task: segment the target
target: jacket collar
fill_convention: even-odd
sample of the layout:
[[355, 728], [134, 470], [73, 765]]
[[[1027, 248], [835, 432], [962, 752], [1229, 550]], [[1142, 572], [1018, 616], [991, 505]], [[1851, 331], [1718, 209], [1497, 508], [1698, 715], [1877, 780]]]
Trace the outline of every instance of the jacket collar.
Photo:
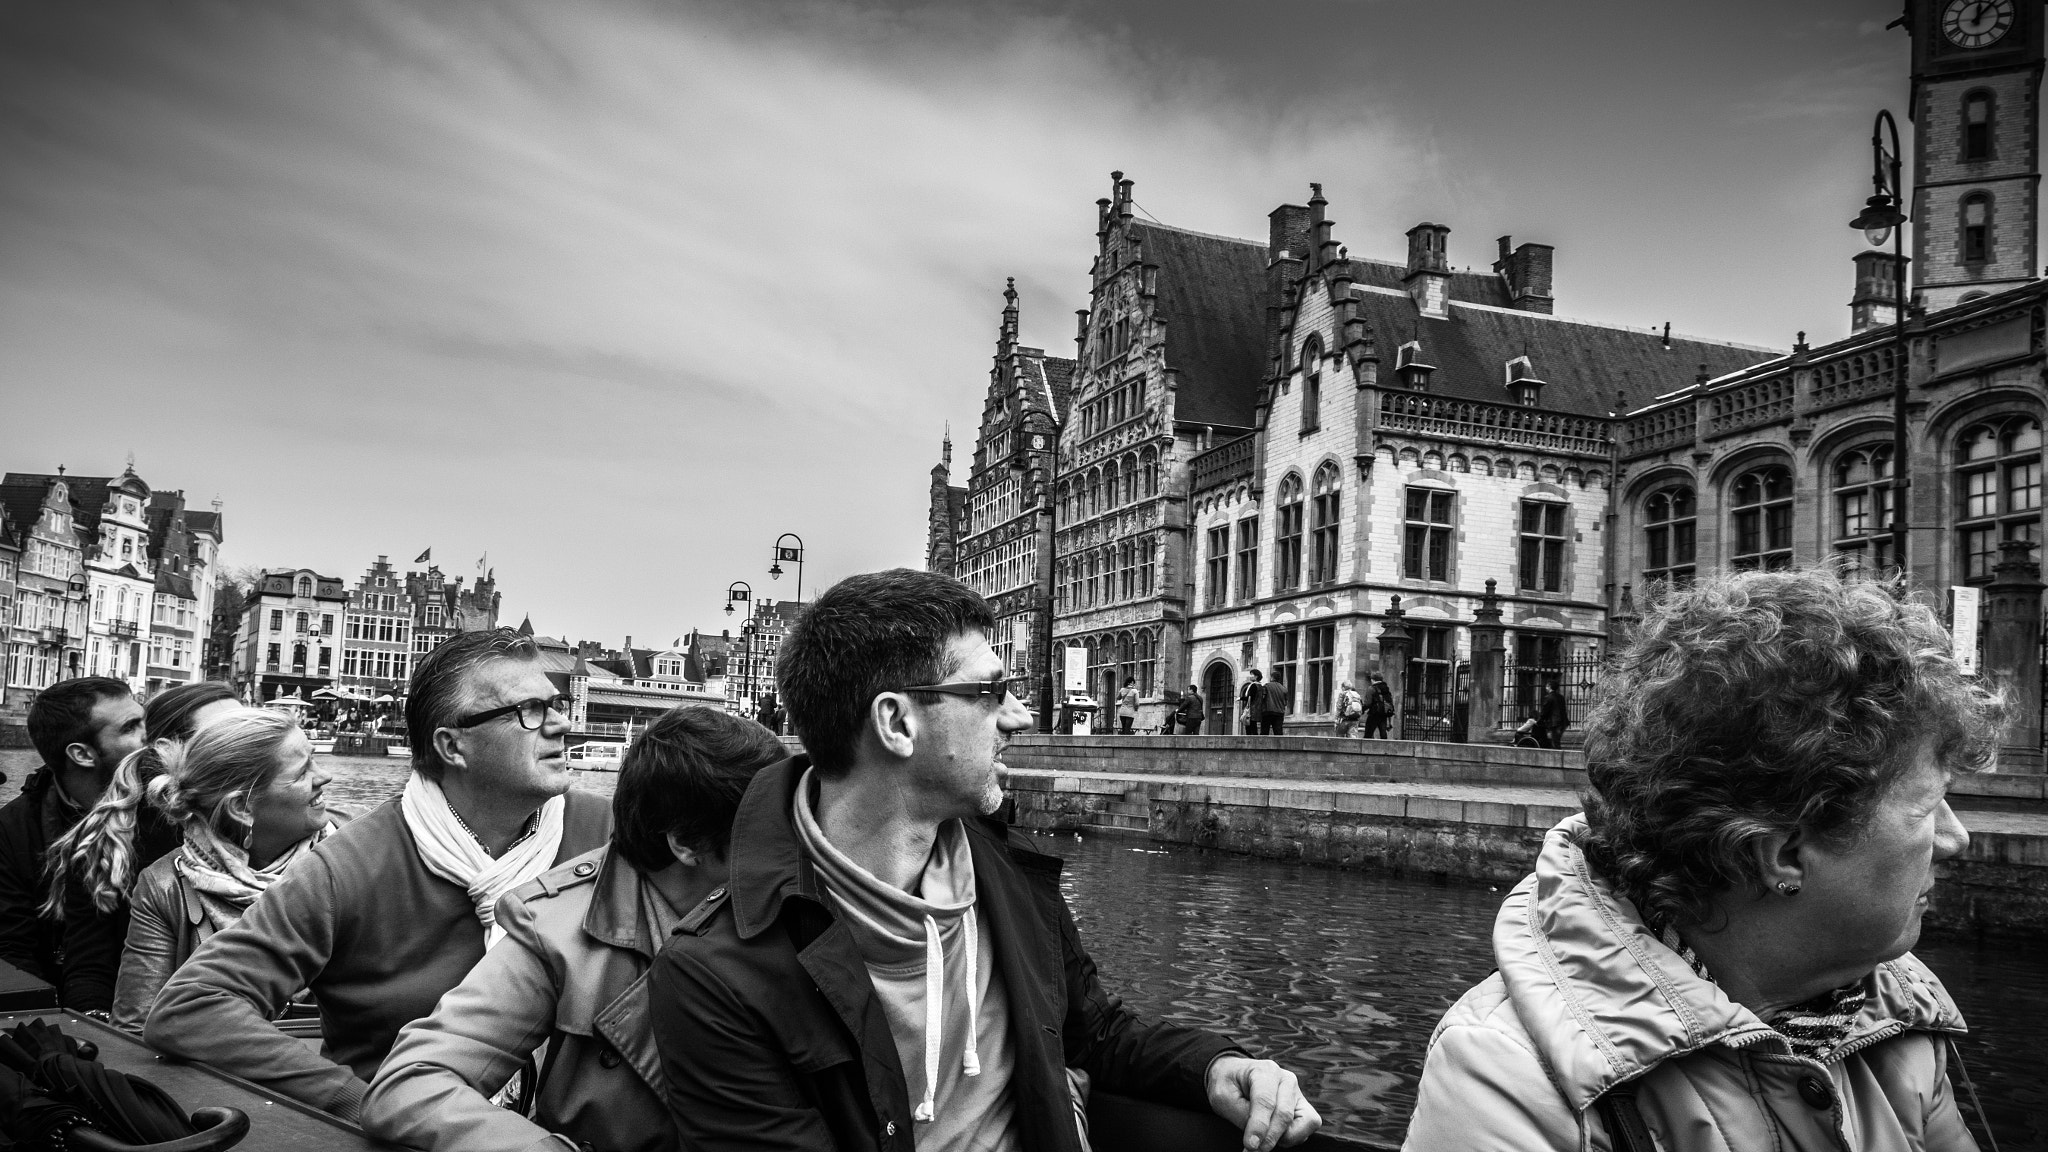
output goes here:
[[602, 943], [632, 950], [651, 960], [659, 951], [665, 941], [655, 929], [645, 901], [664, 899], [659, 893], [650, 891], [640, 870], [625, 859], [613, 844], [607, 848], [593, 882], [593, 893], [582, 924], [583, 932]]
[[791, 894], [818, 901], [816, 874], [802, 852], [791, 815], [795, 791], [811, 761], [806, 754], [799, 754], [760, 770], [750, 783], [736, 811], [731, 837], [730, 873], [728, 878], [737, 934], [742, 941], [754, 938], [775, 923], [785, 898]]
[[[1632, 904], [1592, 871], [1580, 848], [1587, 826], [1583, 814], [1570, 817], [1547, 833], [1534, 870], [1503, 903], [1494, 928], [1494, 950], [1507, 993], [1528, 1036], [1575, 1108], [1586, 1109], [1607, 1089], [1645, 1073], [1663, 1061], [1712, 1045], [1744, 1046], [1783, 1053], [1787, 1047], [1763, 1021], [1697, 974], [1645, 924]], [[1873, 991], [1847, 1042], [1905, 1030], [1964, 1032], [1962, 1016], [1935, 976], [1910, 955], [1882, 964], [1866, 980]]]

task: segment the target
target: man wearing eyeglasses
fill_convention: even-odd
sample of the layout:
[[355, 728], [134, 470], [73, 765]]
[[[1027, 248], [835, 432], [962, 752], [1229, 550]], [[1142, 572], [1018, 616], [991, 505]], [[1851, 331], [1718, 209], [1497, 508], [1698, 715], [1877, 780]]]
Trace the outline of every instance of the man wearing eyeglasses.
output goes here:
[[[410, 683], [406, 712], [415, 769], [401, 795], [346, 826], [264, 893], [239, 921], [206, 940], [161, 992], [145, 1026], [145, 1042], [167, 1054], [207, 1063], [350, 1121], [356, 1121], [368, 1083], [404, 1025], [431, 1012], [502, 934], [494, 922], [498, 898], [556, 865], [605, 844], [612, 828], [610, 806], [597, 796], [573, 790], [564, 751], [569, 705], [544, 672], [532, 639], [500, 629], [452, 636], [420, 661]], [[270, 1023], [301, 988], [310, 988], [320, 1007], [324, 1044], [318, 1053]]]
[[1103, 990], [1059, 890], [1059, 863], [988, 817], [1001, 801], [1000, 756], [1010, 736], [1033, 722], [989, 639], [995, 623], [987, 603], [964, 585], [939, 575], [902, 569], [847, 578], [810, 604], [791, 631], [778, 658], [777, 688], [807, 753], [762, 770], [749, 785], [733, 823], [728, 894], [715, 911], [673, 938], [649, 971], [651, 1014], [672, 1116], [687, 1149], [1079, 1152], [1085, 1143], [1079, 1118], [1090, 1090], [1216, 1113], [1243, 1130], [1243, 1148], [1257, 1152], [1305, 1140], [1321, 1122], [1290, 1073], [1207, 1031], [1142, 1020]]

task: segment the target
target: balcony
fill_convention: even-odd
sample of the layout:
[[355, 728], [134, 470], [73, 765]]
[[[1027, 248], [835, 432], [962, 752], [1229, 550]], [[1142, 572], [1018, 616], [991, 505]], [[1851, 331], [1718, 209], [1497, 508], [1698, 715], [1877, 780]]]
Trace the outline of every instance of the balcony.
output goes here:
[[118, 639], [137, 639], [140, 630], [138, 623], [132, 620], [116, 619], [108, 623], [108, 632], [111, 637]]
[[38, 646], [62, 648], [69, 642], [70, 637], [67, 629], [60, 627], [44, 627], [39, 630], [37, 640]]

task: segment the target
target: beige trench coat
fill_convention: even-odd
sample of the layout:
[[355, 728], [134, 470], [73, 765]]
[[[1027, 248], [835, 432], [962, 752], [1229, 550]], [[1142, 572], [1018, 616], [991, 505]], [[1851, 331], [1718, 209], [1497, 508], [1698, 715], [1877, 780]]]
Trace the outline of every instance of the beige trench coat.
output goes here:
[[1973, 1152], [1977, 1148], [1950, 1093], [1947, 1038], [1966, 1031], [1960, 1014], [1934, 974], [1910, 955], [1881, 965], [1866, 980], [1873, 992], [1836, 1058], [1826, 1065], [1791, 1054], [1782, 1037], [1692, 969], [1645, 927], [1632, 905], [1592, 873], [1578, 845], [1587, 825], [1577, 814], [1548, 832], [1534, 872], [1511, 892], [1498, 914], [1493, 941], [1499, 970], [1467, 993], [1442, 1019], [1432, 1039], [1404, 1149], [1420, 1152], [1503, 1149], [1611, 1150], [1596, 1102], [1610, 1088], [1633, 1082], [1643, 1118], [1663, 1152], [1839, 1151], [1844, 1152]]
[[[584, 1148], [599, 1152], [667, 1152], [679, 1146], [661, 1090], [659, 1059], [648, 1024], [645, 972], [678, 919], [633, 866], [606, 847], [566, 862], [502, 899], [495, 916], [508, 935], [440, 1002], [433, 1014], [404, 1027], [370, 1087], [362, 1109], [362, 1127], [373, 1136], [433, 1152]], [[532, 1120], [489, 1102], [544, 1040], [551, 1045]]]

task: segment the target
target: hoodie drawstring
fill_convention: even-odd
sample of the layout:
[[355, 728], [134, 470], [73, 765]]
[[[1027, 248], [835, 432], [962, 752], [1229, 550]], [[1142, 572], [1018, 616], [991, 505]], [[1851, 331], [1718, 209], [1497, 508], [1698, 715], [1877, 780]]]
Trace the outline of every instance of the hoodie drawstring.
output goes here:
[[[935, 1099], [941, 1052], [944, 1009], [944, 955], [939, 926], [931, 915], [923, 917], [926, 936], [924, 1094], [913, 1114], [916, 1122], [929, 1122], [935, 1118]], [[967, 975], [968, 1033], [962, 1065], [963, 1074], [972, 1078], [981, 1074], [978, 1052], [979, 983], [978, 978], [978, 937], [974, 911], [969, 907], [964, 918]]]

